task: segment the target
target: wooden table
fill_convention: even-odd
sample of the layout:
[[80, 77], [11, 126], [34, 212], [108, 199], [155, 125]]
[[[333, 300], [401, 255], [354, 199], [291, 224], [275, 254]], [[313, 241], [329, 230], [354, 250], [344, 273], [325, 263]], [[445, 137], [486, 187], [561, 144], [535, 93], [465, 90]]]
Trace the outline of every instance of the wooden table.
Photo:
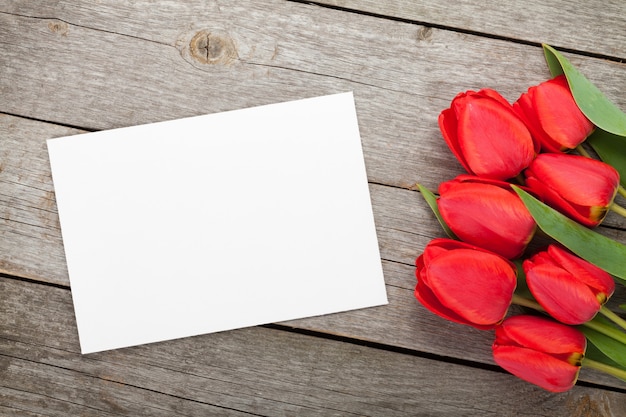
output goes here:
[[[566, 56], [621, 108], [626, 110], [626, 6], [623, 1], [499, 1], [497, 7], [478, 0], [433, 2], [397, 0], [237, 1], [60, 0], [56, 2], [7, 0], [0, 5], [0, 416], [195, 416], [218, 415], [292, 416], [322, 415], [417, 416], [626, 416], [626, 383], [583, 369], [578, 386], [563, 394], [547, 393], [500, 370], [490, 357], [493, 334], [444, 321], [426, 311], [413, 299], [414, 260], [429, 240], [443, 234], [420, 195], [409, 187], [418, 181], [431, 189], [462, 172], [441, 138], [436, 121], [439, 113], [459, 91], [491, 87], [513, 102], [525, 89], [550, 77], [539, 44], [544, 41], [565, 52]], [[80, 352], [45, 140], [54, 137], [184, 117], [346, 91], [354, 91], [390, 305], [87, 355]], [[624, 242], [626, 221], [610, 214], [600, 232]], [[622, 289], [612, 305], [625, 301]]]

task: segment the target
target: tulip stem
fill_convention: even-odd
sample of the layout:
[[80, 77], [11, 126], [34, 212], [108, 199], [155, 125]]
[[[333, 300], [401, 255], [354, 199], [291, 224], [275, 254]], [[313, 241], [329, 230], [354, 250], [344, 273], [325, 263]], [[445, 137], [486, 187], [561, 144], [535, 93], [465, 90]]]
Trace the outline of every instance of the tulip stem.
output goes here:
[[518, 295], [517, 294], [513, 294], [512, 300], [512, 304], [514, 304], [525, 307], [531, 308], [535, 310], [544, 312], [545, 311], [541, 305], [535, 301]]
[[626, 208], [616, 204], [617, 203], [612, 203], [610, 207], [609, 208], [613, 211], [619, 214], [624, 217], [626, 217]]
[[622, 328], [626, 330], [626, 320], [623, 319], [605, 306], [603, 306], [599, 311], [600, 313], [613, 322]]
[[618, 186], [617, 190], [619, 194], [626, 198], [626, 190], [623, 186], [619, 185]]
[[525, 178], [523, 174], [521, 173], [515, 177], [515, 179], [519, 185], [525, 185]]
[[[626, 333], [623, 332], [613, 327], [601, 323], [596, 320], [591, 320], [581, 325], [597, 331], [618, 341], [626, 345]], [[546, 311], [540, 304], [533, 300], [521, 296], [517, 294], [513, 294], [512, 303], [521, 306], [531, 308], [537, 311], [544, 312]], [[625, 329], [626, 329], [626, 321], [610, 310], [603, 306], [599, 311], [603, 315]]]
[[623, 332], [614, 327], [598, 322], [596, 318], [581, 325], [601, 333], [618, 341], [626, 345], [626, 333]]
[[597, 370], [608, 374], [616, 377], [626, 382], [626, 370], [619, 369], [601, 362], [595, 361], [585, 357], [582, 362], [582, 366]]
[[575, 149], [583, 156], [587, 157], [588, 158], [592, 158], [592, 156], [579, 144]]

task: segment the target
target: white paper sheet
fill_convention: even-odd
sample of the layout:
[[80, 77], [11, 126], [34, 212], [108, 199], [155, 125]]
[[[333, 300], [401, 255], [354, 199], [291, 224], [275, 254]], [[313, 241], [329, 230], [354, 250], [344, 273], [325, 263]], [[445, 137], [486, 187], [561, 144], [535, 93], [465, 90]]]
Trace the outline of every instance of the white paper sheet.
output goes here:
[[47, 140], [82, 353], [87, 353], [195, 335], [385, 304], [387, 300], [352, 92], [190, 118]]

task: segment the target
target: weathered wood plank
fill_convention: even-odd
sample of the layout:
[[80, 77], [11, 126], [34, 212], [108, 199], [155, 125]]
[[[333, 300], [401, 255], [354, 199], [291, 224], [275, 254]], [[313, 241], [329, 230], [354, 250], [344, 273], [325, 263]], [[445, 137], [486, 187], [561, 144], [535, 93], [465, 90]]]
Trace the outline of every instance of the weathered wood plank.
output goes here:
[[[5, 100], [0, 111], [94, 129], [112, 128], [347, 90], [355, 90], [370, 181], [407, 187], [417, 180], [434, 187], [441, 178], [448, 178], [459, 172], [459, 167], [441, 141], [436, 124], [437, 115], [457, 92], [469, 88], [494, 87], [512, 100], [528, 86], [546, 78], [547, 72], [540, 49], [434, 29], [424, 38], [423, 27], [310, 7], [270, 1], [266, 4], [257, 3], [243, 14], [242, 9], [223, 7], [208, 21], [184, 13], [186, 9], [157, 20], [153, 14], [141, 21], [136, 14], [119, 21], [121, 34], [65, 23], [74, 19], [85, 25], [92, 8], [59, 8], [48, 12], [64, 21], [8, 15], [2, 15], [6, 53], [0, 57], [6, 75], [0, 82]], [[223, 40], [232, 45], [238, 58], [225, 64], [202, 64], [190, 58], [189, 39], [204, 29], [223, 34]], [[626, 65], [572, 57], [619, 105], [626, 106], [621, 93]], [[28, 45], [35, 42], [44, 45], [42, 54], [30, 54]], [[494, 66], [486, 60], [508, 56]], [[170, 26], [163, 28], [162, 21], [169, 21], [176, 30], [176, 37]], [[253, 34], [247, 27], [265, 28]], [[101, 4], [96, 15], [109, 10]], [[138, 31], [144, 31], [148, 40], [140, 38]], [[41, 86], [43, 93], [31, 86]], [[183, 23], [187, 30], [180, 34]], [[329, 33], [342, 35], [330, 38]]]
[[[441, 141], [435, 118], [457, 92], [469, 88], [494, 87], [512, 100], [529, 85], [542, 81], [548, 74], [538, 48], [305, 5], [263, 0], [243, 7], [233, 2], [189, 3], [172, 2], [159, 9], [137, 1], [115, 7], [105, 2], [73, 2], [71, 6], [41, 4], [32, 17], [0, 14], [0, 40], [2, 44], [0, 89], [3, 95], [0, 111], [92, 129], [106, 129], [354, 89], [358, 111], [383, 258], [409, 264], [438, 229], [417, 193], [376, 184], [406, 187], [418, 180], [431, 187], [461, 171]], [[0, 119], [2, 132], [14, 137], [1, 143], [3, 167], [0, 171], [1, 245], [0, 265], [6, 273], [68, 285], [55, 209], [53, 203], [44, 139], [77, 131], [7, 116]], [[450, 356], [488, 362], [489, 336], [459, 326], [449, 329], [417, 307], [410, 292], [413, 284], [412, 267], [386, 262], [385, 273], [392, 303], [388, 308], [302, 321], [294, 325]], [[626, 65], [567, 55], [624, 109], [626, 97], [622, 97]], [[193, 59], [188, 47], [192, 38], [203, 30], [213, 31], [235, 55], [209, 65]], [[438, 337], [443, 333], [458, 336], [452, 341]], [[39, 45], [35, 55], [31, 45]]]
[[[493, 87], [512, 100], [529, 86], [543, 80], [548, 76], [541, 51], [537, 48], [434, 29], [424, 35], [424, 27], [289, 3], [267, 1], [251, 5], [244, 11], [234, 6], [221, 8], [206, 21], [185, 9], [160, 11], [169, 14], [155, 16], [153, 7], [117, 20], [119, 25], [106, 30], [121, 30], [120, 34], [89, 28], [101, 24], [92, 17], [109, 12], [117, 18], [118, 9], [99, 6], [59, 8], [47, 11], [61, 20], [2, 15], [2, 37], [6, 46], [0, 62], [5, 72], [0, 84], [5, 99], [0, 111], [92, 129], [106, 129], [348, 90], [355, 90], [370, 181], [407, 187], [418, 179], [433, 188], [441, 178], [448, 178], [459, 172], [459, 167], [441, 141], [435, 118], [456, 93], [469, 88]], [[626, 99], [621, 94], [626, 78], [626, 65], [570, 56], [619, 106], [626, 107]], [[204, 30], [213, 31], [231, 46], [237, 58], [227, 63], [202, 64], [190, 57], [189, 40]], [[36, 42], [42, 46], [40, 54], [31, 54], [28, 45]], [[75, 18], [82, 26], [69, 24]], [[264, 29], [255, 32], [248, 27]]]
[[[12, 275], [63, 285], [69, 285], [47, 152], [45, 142], [46, 138], [79, 133], [79, 130], [7, 115], [0, 115], [0, 127], [4, 133], [2, 147], [0, 151], [0, 203], [0, 272]], [[372, 183], [370, 189], [382, 258], [411, 265], [415, 258], [429, 240], [442, 234], [441, 230], [419, 193]], [[601, 231], [614, 239], [626, 242], [626, 236], [620, 231], [609, 227]], [[624, 220], [611, 212], [606, 222], [613, 227], [624, 226]], [[369, 159], [374, 166], [378, 165], [379, 156], [374, 152]]]
[[[313, 3], [420, 22], [428, 25], [448, 27], [454, 29], [534, 43], [544, 42], [560, 47], [621, 58], [626, 58], [626, 8], [621, 0], [603, 1], [552, 1], [532, 0], [521, 3], [509, 0], [486, 4], [480, 0], [425, 2], [406, 0], [388, 0], [383, 2], [374, 0], [321, 0]], [[158, 31], [159, 26], [168, 35], [180, 27], [177, 17], [183, 16], [187, 19], [213, 19], [216, 15], [245, 14], [256, 7], [251, 4], [240, 5], [235, 2], [162, 2], [157, 9], [149, 0], [125, 2], [102, 2], [75, 7], [75, 2], [63, 1], [53, 3], [40, 1], [8, 2], [0, 10], [10, 13], [44, 17], [55, 17], [77, 25], [87, 26], [137, 37], [160, 38], [163, 32]], [[73, 20], [65, 20], [58, 12], [65, 8], [72, 16]], [[299, 5], [287, 5], [281, 7], [298, 9]], [[167, 24], [163, 26], [163, 16], [168, 16]]]
[[[0, 170], [0, 203], [3, 225], [0, 229], [4, 238], [0, 242], [0, 272], [69, 286], [65, 264], [57, 212], [45, 143], [46, 138], [81, 132], [77, 130], [0, 114], [0, 125], [5, 133], [4, 146], [0, 152], [2, 163]], [[430, 210], [418, 193], [371, 183], [370, 188], [381, 252], [383, 259], [410, 264], [428, 241], [442, 233]], [[610, 228], [602, 230], [607, 236], [626, 242], [626, 238], [621, 231]], [[623, 220], [611, 212], [606, 222], [613, 227], [623, 226]], [[371, 159], [373, 164], [377, 164], [378, 157], [375, 153]]]
[[[394, 110], [397, 114], [390, 118], [375, 118], [389, 131], [389, 122], [405, 140], [420, 134], [416, 116], [430, 104], [429, 110], [442, 109], [459, 90], [488, 86], [499, 89], [512, 100], [528, 86], [545, 78], [547, 71], [539, 48], [419, 26], [297, 4], [267, 0], [242, 7], [232, 2], [211, 3], [205, 14], [184, 5], [168, 4], [168, 8], [130, 7], [120, 16], [120, 8], [102, 3], [70, 7], [42, 5], [41, 18], [3, 14], [3, 35], [6, 52], [1, 58], [9, 76], [3, 77], [4, 111], [89, 128], [111, 128], [284, 100], [360, 86], [363, 101], [374, 110]], [[574, 61], [589, 72], [604, 90], [624, 104], [620, 92], [624, 82], [624, 65], [574, 57]], [[215, 60], [216, 64], [203, 64], [190, 57], [189, 41], [202, 30], [212, 31], [226, 42], [222, 52], [233, 52], [235, 59]], [[39, 54], [29, 53], [31, 42], [37, 40], [45, 46]], [[32, 85], [44, 87], [47, 100], [41, 100]], [[410, 118], [411, 129], [397, 129], [406, 125], [405, 118]]]
[[0, 293], [6, 296], [0, 306], [0, 392], [0, 408], [6, 416], [29, 415], [64, 416], [71, 415], [169, 415], [201, 416], [206, 414], [275, 416], [312, 415], [414, 416], [423, 415], [496, 416], [519, 415], [547, 416], [560, 415], [585, 416], [621, 415], [626, 412], [626, 394], [579, 386], [564, 394], [550, 394], [505, 374], [316, 337], [257, 327], [89, 355], [80, 355], [69, 290], [0, 278]]
[[[482, 362], [490, 362], [489, 346], [491, 342], [489, 336], [437, 320], [425, 311], [415, 310], [415, 304], [411, 292], [413, 281], [412, 268], [406, 267], [400, 272], [390, 272], [387, 264], [384, 272], [388, 281], [391, 303], [390, 309], [349, 313], [345, 315], [319, 318], [297, 322], [296, 326], [328, 332], [342, 332], [345, 336], [353, 337], [456, 357], [468, 358]], [[416, 193], [373, 184], [371, 189], [383, 258], [410, 264], [430, 238], [437, 236], [440, 232], [428, 210]], [[8, 260], [22, 260], [21, 269], [13, 267], [6, 272], [47, 280], [55, 273], [59, 274], [62, 284], [68, 284], [66, 275], [58, 226], [48, 231], [48, 237], [57, 237], [51, 241], [37, 238], [36, 232], [25, 240], [12, 239], [3, 241], [7, 246], [5, 253], [13, 255]], [[56, 222], [55, 208], [48, 212], [32, 212], [38, 214], [31, 217], [38, 219], [44, 215], [49, 225]], [[14, 226], [38, 230], [42, 227], [48, 227], [45, 220], [40, 226], [33, 227], [27, 222], [14, 222], [11, 231], [22, 230]], [[452, 340], [438, 337], [443, 333], [461, 335]], [[28, 274], [35, 265], [41, 265], [37, 275]], [[29, 192], [35, 192], [41, 184], [28, 188]], [[39, 141], [39, 147], [44, 159], [45, 153]], [[9, 204], [9, 210], [21, 207]], [[395, 291], [399, 284], [405, 291]], [[29, 151], [23, 151], [21, 155], [30, 155]], [[48, 176], [46, 167], [42, 172]], [[30, 232], [20, 234], [27, 237]], [[48, 181], [48, 192], [51, 187]], [[599, 381], [595, 376], [592, 380]], [[614, 383], [609, 379], [608, 384]]]
[[[0, 128], [4, 133], [0, 157], [0, 238], [0, 272], [12, 275], [63, 285], [69, 285], [55, 200], [45, 140], [49, 138], [80, 133], [79, 130], [7, 115], [0, 115]], [[442, 233], [430, 210], [418, 193], [371, 183], [370, 188], [382, 259], [411, 264], [428, 241]], [[626, 243], [626, 234], [613, 228], [603, 228], [602, 233]], [[624, 227], [624, 219], [610, 212], [607, 223], [613, 227]], [[371, 164], [377, 165], [379, 158], [376, 153], [369, 158]]]
[[510, 1], [491, 2], [487, 3], [481, 0], [424, 2], [408, 0], [320, 0], [315, 3], [341, 7], [357, 11], [410, 20], [467, 31], [535, 43], [546, 43], [565, 48], [621, 58], [626, 57], [626, 8], [622, 0], [606, 1], [568, 1], [564, 0], [550, 1], [534, 0], [522, 2]]
[[[514, 98], [522, 85], [540, 81], [546, 71], [540, 53], [533, 48], [435, 30], [426, 38], [416, 42], [415, 34], [424, 28], [367, 17], [350, 17], [350, 24], [342, 12], [278, 3], [274, 6], [279, 13], [270, 13], [255, 6], [245, 15], [237, 8], [220, 11], [207, 28], [229, 26], [228, 36], [237, 44], [239, 61], [227, 65], [189, 65], [184, 43], [174, 43], [172, 30], [161, 26], [152, 14], [145, 25], [136, 15], [124, 18], [117, 16], [118, 9], [96, 6], [99, 14], [108, 11], [121, 22], [117, 30], [146, 28], [150, 42], [135, 37], [138, 33], [119, 35], [72, 25], [56, 20], [3, 15], [2, 36], [8, 51], [0, 57], [6, 75], [0, 80], [6, 99], [1, 110], [91, 128], [109, 128], [349, 89], [355, 89], [369, 177], [372, 182], [407, 187], [417, 180], [431, 187], [461, 171], [441, 140], [436, 125], [436, 116], [456, 92], [465, 88], [490, 85]], [[2, 198], [11, 202], [3, 219], [14, 224], [1, 232], [30, 236], [42, 227], [46, 243], [58, 243], [59, 235], [54, 235], [56, 218], [51, 205], [50, 182], [45, 185], [29, 174], [28, 182], [13, 184], [6, 167], [0, 174]], [[14, 171], [24, 165], [48, 179], [44, 139], [68, 133], [54, 132], [40, 136], [34, 131], [11, 128], [16, 122], [10, 118], [0, 121], [8, 124], [9, 144], [1, 149], [4, 160], [11, 160]], [[613, 97], [620, 97], [624, 65], [579, 58], [579, 63], [598, 77]], [[51, 244], [54, 260], [46, 278], [52, 282], [67, 282], [63, 268], [59, 269], [60, 247]], [[169, 15], [167, 21], [191, 21], [186, 38], [193, 34], [206, 23], [186, 14], [184, 8]], [[60, 8], [45, 12], [68, 14], [64, 19], [77, 19], [84, 25], [93, 8]], [[510, 61], [496, 67], [484, 63], [484, 55], [512, 48]], [[20, 276], [36, 277], [38, 257], [34, 256], [35, 262], [21, 265]], [[13, 273], [10, 266], [20, 262], [10, 255], [0, 260], [6, 273]], [[44, 45], [45, 54], [34, 55], [24, 46], [32, 42]], [[318, 33], [335, 33], [342, 32], [342, 38], [320, 43]], [[253, 25], [268, 27], [253, 39], [246, 28]], [[311, 50], [327, 51], [313, 62], [307, 57]], [[20, 244], [18, 249], [29, 258], [32, 245]], [[308, 23], [302, 27], [293, 24], [293, 15]], [[24, 177], [24, 172], [13, 172], [13, 176]], [[43, 94], [31, 86], [42, 86]], [[468, 77], [467, 65], [473, 68]], [[205, 78], [216, 81], [201, 83]], [[470, 44], [472, 48], [459, 53]]]
[[[390, 302], [389, 306], [314, 318], [287, 323], [293, 326], [323, 332], [337, 333], [348, 337], [486, 363], [492, 363], [490, 355], [491, 335], [443, 321], [418, 306], [412, 295], [415, 280], [411, 264], [430, 239], [443, 234], [419, 193], [371, 183], [370, 188], [382, 258], [390, 261], [383, 264]], [[21, 136], [11, 141], [12, 157], [5, 157], [5, 170], [0, 175], [0, 194], [7, 198], [4, 215], [7, 226], [0, 229], [6, 238], [0, 241], [4, 273], [69, 286], [55, 202], [48, 199], [52, 189], [44, 140], [23, 133], [72, 134], [75, 130], [5, 115], [1, 120], [8, 120], [9, 132], [22, 132]], [[620, 287], [611, 304], [615, 305], [626, 300], [626, 292]], [[611, 384], [617, 382], [608, 377], [592, 376], [590, 380]], [[612, 229], [606, 230], [623, 239], [624, 234]], [[19, 175], [22, 187], [13, 187]], [[30, 141], [32, 145], [25, 148], [20, 147]], [[457, 334], [454, 339], [447, 338], [448, 334]], [[22, 188], [29, 192], [21, 193]]]
[[51, 124], [0, 114], [0, 129], [2, 136], [0, 147], [0, 249], [0, 272], [68, 286], [67, 271], [53, 186], [51, 176], [45, 138], [75, 134], [82, 131]]

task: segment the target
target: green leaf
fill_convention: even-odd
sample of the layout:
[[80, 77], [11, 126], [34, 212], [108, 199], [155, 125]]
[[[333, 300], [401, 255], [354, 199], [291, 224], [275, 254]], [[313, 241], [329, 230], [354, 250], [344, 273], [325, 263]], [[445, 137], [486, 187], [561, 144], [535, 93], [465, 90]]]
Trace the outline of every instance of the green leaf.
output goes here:
[[515, 265], [517, 270], [517, 285], [515, 290], [515, 294], [527, 299], [531, 300], [536, 301], [534, 297], [527, 284], [526, 277], [523, 267], [523, 259], [517, 259], [512, 261]]
[[573, 96], [578, 106], [585, 115], [597, 126], [604, 130], [619, 136], [626, 136], [626, 114], [619, 109], [616, 105], [606, 98], [602, 92], [571, 64], [566, 58], [553, 48], [547, 44], [543, 44], [544, 54], [551, 73], [554, 76], [565, 74]]
[[444, 230], [447, 235], [452, 239], [458, 239], [458, 238], [445, 222], [440, 213], [437, 203], [437, 199], [435, 195], [431, 191], [424, 187], [420, 184], [417, 184], [419, 190], [423, 197], [426, 201], [435, 215], [438, 221]]
[[552, 76], [555, 77], [564, 73], [560, 63], [556, 56], [552, 51], [552, 49], [548, 44], [543, 44], [544, 54], [549, 70]]
[[512, 187], [520, 197], [540, 228], [548, 235], [582, 258], [612, 274], [626, 285], [626, 246], [589, 229], [568, 218], [535, 198], [528, 193], [513, 184]]
[[620, 173], [620, 183], [622, 187], [626, 187], [626, 138], [621, 136], [615, 135], [600, 129], [596, 129], [593, 134], [587, 138], [587, 142], [591, 145], [602, 161], [614, 167]]
[[588, 338], [589, 343], [588, 343], [586, 352], [585, 353], [585, 357], [605, 364], [611, 366], [621, 369], [626, 370], [626, 366], [621, 366], [616, 362], [612, 360], [607, 356]]
[[585, 326], [578, 327], [584, 333], [587, 338], [598, 350], [621, 368], [626, 370], [626, 345], [616, 340], [597, 331]]

